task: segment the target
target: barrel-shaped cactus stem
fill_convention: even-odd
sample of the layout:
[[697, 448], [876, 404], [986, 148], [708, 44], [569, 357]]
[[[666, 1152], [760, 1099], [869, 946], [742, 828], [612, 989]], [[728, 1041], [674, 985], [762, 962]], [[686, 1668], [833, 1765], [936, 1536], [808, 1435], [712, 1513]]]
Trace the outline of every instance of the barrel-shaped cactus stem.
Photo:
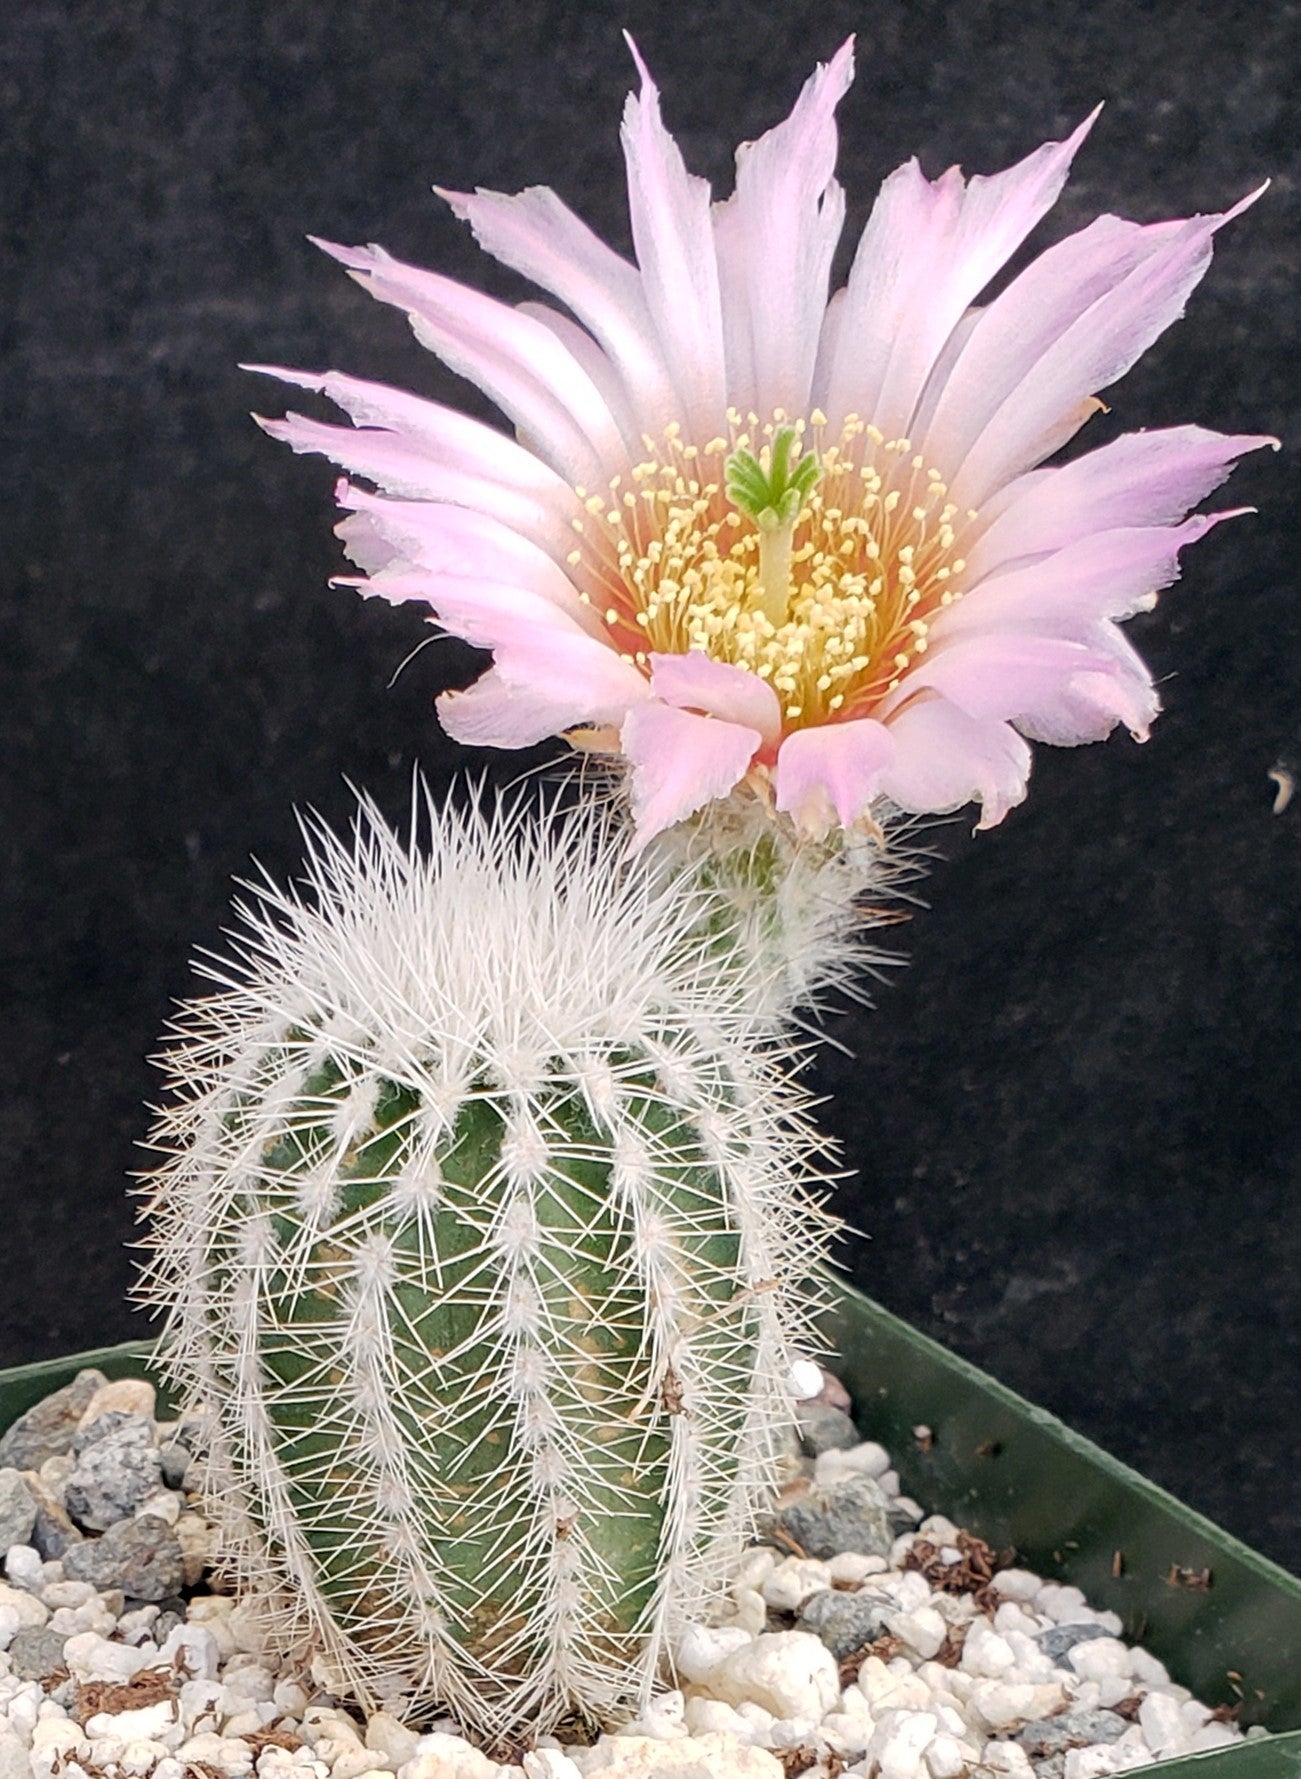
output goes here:
[[741, 966], [702, 962], [698, 933], [709, 893], [693, 870], [627, 862], [624, 834], [594, 810], [529, 825], [516, 815], [426, 813], [424, 842], [400, 842], [364, 807], [350, 845], [312, 828], [306, 895], [260, 888], [235, 964], [208, 966], [220, 992], [182, 1012], [167, 1064], [173, 1094], [156, 1139], [169, 1158], [147, 1186], [150, 1262], [143, 1295], [167, 1313], [166, 1363], [186, 1399], [210, 1418], [209, 1506], [235, 1586], [262, 1603], [272, 1645], [304, 1652], [364, 1702], [413, 1716], [440, 1708], [491, 1734], [577, 1712], [603, 1723], [646, 1700], [675, 1634], [715, 1598], [775, 1478], [777, 1453], [791, 1423], [790, 1362], [810, 1344], [811, 1274], [832, 1229], [820, 1202], [819, 1145]]

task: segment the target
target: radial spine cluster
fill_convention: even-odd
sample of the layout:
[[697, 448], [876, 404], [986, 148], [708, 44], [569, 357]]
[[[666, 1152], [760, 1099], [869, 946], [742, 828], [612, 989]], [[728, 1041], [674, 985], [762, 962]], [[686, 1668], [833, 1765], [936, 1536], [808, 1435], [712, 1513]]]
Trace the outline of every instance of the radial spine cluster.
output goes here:
[[218, 993], [181, 1011], [166, 1061], [173, 1101], [154, 1138], [168, 1159], [146, 1188], [150, 1259], [144, 1297], [167, 1315], [166, 1366], [191, 1410], [208, 1416], [210, 1510], [236, 1587], [260, 1600], [273, 1647], [312, 1650], [338, 1685], [406, 1717], [442, 1708], [490, 1734], [576, 1712], [601, 1721], [646, 1698], [669, 1640], [709, 1599], [773, 1482], [776, 1450], [791, 1418], [788, 1372], [814, 1300], [807, 1279], [833, 1227], [820, 1205], [817, 1143], [740, 966], [719, 973], [698, 943], [702, 890], [693, 871], [620, 866], [621, 838], [592, 810], [531, 825], [518, 816], [426, 812], [402, 841], [365, 805], [347, 843], [312, 825], [304, 894], [258, 885], [233, 963], [206, 966]]

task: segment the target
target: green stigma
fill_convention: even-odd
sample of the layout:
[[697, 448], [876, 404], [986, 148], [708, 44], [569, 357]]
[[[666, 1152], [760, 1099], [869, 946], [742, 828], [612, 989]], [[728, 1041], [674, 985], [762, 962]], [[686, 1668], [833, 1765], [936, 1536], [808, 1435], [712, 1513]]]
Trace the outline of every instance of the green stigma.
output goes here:
[[758, 605], [775, 628], [786, 619], [791, 585], [791, 555], [794, 531], [800, 512], [820, 475], [820, 464], [816, 453], [798, 454], [799, 434], [794, 426], [782, 426], [757, 457], [745, 449], [736, 450], [725, 460], [726, 495], [736, 508], [752, 517], [759, 531], [759, 570]]

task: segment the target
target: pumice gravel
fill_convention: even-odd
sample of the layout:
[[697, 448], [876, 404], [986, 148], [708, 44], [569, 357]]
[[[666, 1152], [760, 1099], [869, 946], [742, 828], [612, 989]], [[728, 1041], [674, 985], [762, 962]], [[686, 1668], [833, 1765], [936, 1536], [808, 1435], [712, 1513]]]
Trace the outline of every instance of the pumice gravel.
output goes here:
[[786, 1483], [710, 1623], [689, 1626], [677, 1649], [675, 1681], [634, 1722], [586, 1747], [543, 1736], [533, 1748], [482, 1752], [442, 1719], [420, 1732], [381, 1712], [364, 1722], [328, 1692], [327, 1676], [263, 1652], [251, 1613], [212, 1587], [197, 1426], [156, 1420], [152, 1385], [86, 1371], [23, 1416], [0, 1440], [0, 1539], [6, 1580], [0, 1584], [0, 1779], [601, 1779], [843, 1779], [1094, 1779], [1240, 1741], [1244, 1732], [1172, 1682], [1161, 1661], [1121, 1640], [1119, 1617], [1091, 1609], [1080, 1592], [1013, 1566], [957, 1526], [903, 1496], [886, 1450], [859, 1437], [836, 1379], [802, 1409], [800, 1449], [789, 1454]]

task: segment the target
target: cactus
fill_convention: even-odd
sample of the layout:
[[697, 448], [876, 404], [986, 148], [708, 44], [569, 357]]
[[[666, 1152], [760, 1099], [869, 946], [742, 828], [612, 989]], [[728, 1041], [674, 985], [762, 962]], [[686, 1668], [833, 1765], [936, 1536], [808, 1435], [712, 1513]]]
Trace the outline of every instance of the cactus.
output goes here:
[[234, 963], [206, 965], [218, 992], [181, 1010], [165, 1062], [173, 1095], [153, 1140], [168, 1158], [145, 1187], [149, 1259], [142, 1296], [166, 1313], [165, 1366], [182, 1397], [209, 1422], [208, 1507], [235, 1588], [259, 1602], [271, 1647], [316, 1654], [318, 1675], [407, 1718], [441, 1707], [490, 1735], [579, 1713], [602, 1723], [646, 1699], [676, 1629], [706, 1608], [750, 1530], [791, 1422], [790, 1361], [808, 1341], [809, 1272], [831, 1233], [814, 1164], [821, 1151], [765, 1026], [753, 1019], [740, 965], [720, 978], [696, 940], [707, 893], [692, 870], [624, 863], [625, 837], [590, 808], [532, 824], [515, 812], [436, 813], [427, 800], [402, 841], [363, 803], [349, 843], [308, 822], [307, 894], [257, 885]]

